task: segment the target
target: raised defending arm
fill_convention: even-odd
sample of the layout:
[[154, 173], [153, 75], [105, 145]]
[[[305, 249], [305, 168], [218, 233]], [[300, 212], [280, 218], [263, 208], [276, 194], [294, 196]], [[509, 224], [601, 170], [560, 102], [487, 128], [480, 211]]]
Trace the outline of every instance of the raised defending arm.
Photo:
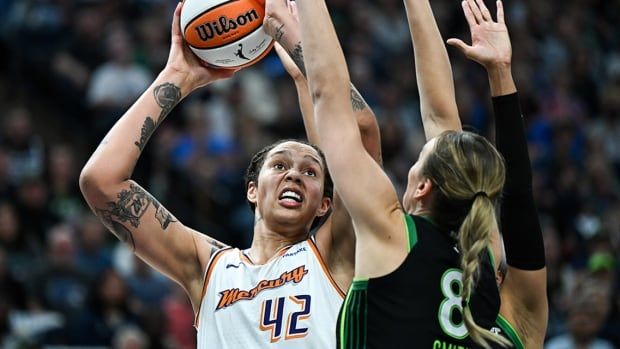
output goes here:
[[428, 0], [404, 0], [413, 45], [415, 62], [416, 76], [420, 99], [421, 113], [426, 139], [431, 139], [447, 130], [461, 130], [461, 124], [458, 113], [455, 97], [455, 91], [452, 72], [447, 52]]
[[[406, 253], [403, 213], [393, 186], [381, 168], [364, 149], [350, 102], [349, 76], [345, 60], [324, 1], [304, 1], [298, 3], [304, 59], [310, 91], [313, 101], [315, 118], [321, 146], [326, 155], [329, 168], [337, 191], [353, 221], [356, 235], [356, 254], [362, 253], [366, 256], [355, 265], [356, 275], [371, 276], [384, 274], [384, 270], [377, 270], [376, 263], [368, 263], [380, 259], [390, 265], [398, 265]], [[397, 251], [403, 253], [391, 253]]]
[[502, 305], [500, 313], [514, 325], [524, 341], [527, 348], [542, 348], [547, 324], [548, 307], [546, 293], [546, 274], [544, 248], [541, 229], [532, 193], [532, 176], [524, 124], [520, 109], [517, 91], [511, 72], [511, 44], [504, 18], [503, 3], [497, 0], [497, 22], [493, 21], [490, 12], [481, 0], [467, 0], [462, 3], [465, 16], [470, 27], [472, 38], [472, 45], [468, 45], [457, 39], [450, 39], [449, 43], [456, 46], [469, 58], [483, 65], [487, 71], [492, 95], [496, 127], [497, 147], [506, 160], [506, 182], [503, 192], [500, 229], [503, 235], [508, 265], [508, 271], [501, 287]]
[[[264, 28], [289, 55], [301, 74], [298, 78], [294, 78], [298, 89], [298, 94], [301, 104], [305, 96], [304, 87], [298, 83], [306, 83], [306, 71], [301, 40], [301, 34], [299, 26], [296, 1], [291, 0], [266, 0], [266, 14], [264, 22]], [[354, 85], [350, 82], [350, 102], [359, 127], [365, 149], [377, 162], [381, 163], [380, 132], [374, 113]], [[318, 145], [318, 137], [313, 133], [308, 133], [314, 127], [308, 128], [308, 119], [304, 115], [304, 121], [309, 141]]]

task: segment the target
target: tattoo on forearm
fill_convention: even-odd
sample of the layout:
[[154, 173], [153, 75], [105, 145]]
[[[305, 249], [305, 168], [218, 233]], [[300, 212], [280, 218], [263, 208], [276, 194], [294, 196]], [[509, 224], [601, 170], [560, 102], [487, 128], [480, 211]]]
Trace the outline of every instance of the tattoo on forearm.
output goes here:
[[354, 111], [360, 111], [366, 108], [366, 104], [364, 100], [357, 90], [352, 86], [350, 92], [351, 104]]
[[146, 144], [149, 138], [150, 138], [156, 127], [156, 125], [154, 121], [151, 117], [147, 116], [142, 126], [140, 140], [133, 143], [141, 150], [139, 151], [143, 151]]
[[105, 209], [96, 209], [96, 213], [111, 232], [116, 235], [119, 240], [130, 245], [135, 251], [135, 243], [130, 230], [125, 227], [122, 223], [129, 223], [133, 228], [138, 228], [141, 222], [142, 217], [152, 203], [155, 208], [155, 216], [159, 222], [163, 230], [167, 229], [170, 223], [177, 222], [176, 218], [165, 209], [161, 204], [138, 185], [131, 183], [128, 190], [125, 189], [118, 193], [116, 202], [108, 202]]
[[164, 83], [154, 88], [154, 97], [157, 103], [162, 109], [156, 122], [149, 116], [147, 116], [143, 124], [139, 141], [133, 142], [142, 152], [147, 142], [157, 127], [165, 118], [174, 107], [181, 99], [181, 89], [172, 83]]
[[158, 126], [168, 114], [181, 99], [181, 92], [180, 88], [173, 84], [169, 83], [165, 83], [154, 88], [154, 97], [158, 104], [162, 109], [159, 117], [157, 121]]
[[274, 38], [276, 42], [280, 42], [284, 34], [284, 29], [283, 31], [284, 24], [282, 24], [277, 28], [275, 33]]
[[300, 70], [305, 77], [306, 75], [306, 71], [305, 67], [301, 42], [298, 42], [289, 54], [292, 59]]

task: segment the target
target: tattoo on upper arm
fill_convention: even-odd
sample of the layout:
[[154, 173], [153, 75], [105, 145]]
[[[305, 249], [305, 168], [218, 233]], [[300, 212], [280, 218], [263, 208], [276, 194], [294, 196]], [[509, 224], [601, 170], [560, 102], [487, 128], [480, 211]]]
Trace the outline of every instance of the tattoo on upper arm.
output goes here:
[[205, 236], [206, 240], [215, 248], [219, 250], [220, 249], [224, 248], [229, 247], [228, 245], [224, 244], [221, 242], [208, 236]]
[[212, 257], [219, 249], [219, 248], [213, 245], [212, 246], [210, 252], [210, 256]]
[[139, 151], [143, 151], [146, 144], [148, 140], [154, 131], [156, 127], [156, 125], [154, 121], [151, 117], [147, 116], [142, 126], [140, 140], [133, 143], [141, 150]]
[[300, 70], [305, 77], [306, 75], [306, 71], [303, 56], [303, 52], [301, 42], [298, 42], [289, 54], [292, 59]]
[[96, 213], [100, 218], [105, 226], [122, 242], [128, 245], [135, 251], [135, 243], [132, 235], [129, 229], [128, 229], [122, 224], [112, 219], [113, 215], [111, 211], [107, 210], [96, 209]]
[[352, 86], [351, 87], [350, 93], [351, 103], [352, 107], [354, 111], [360, 111], [365, 109], [366, 107], [366, 103], [362, 97], [356, 89]]
[[[291, 57], [304, 76], [306, 76], [306, 73], [301, 42], [298, 42], [295, 46], [291, 52], [289, 52], [290, 57]], [[351, 102], [352, 107], [354, 111], [360, 111], [365, 109], [367, 105], [363, 98], [355, 88], [351, 86], [350, 94]]]
[[124, 189], [117, 193], [117, 202], [108, 202], [105, 209], [96, 209], [96, 213], [111, 232], [117, 236], [119, 240], [130, 245], [135, 251], [135, 243], [131, 231], [125, 227], [122, 223], [128, 223], [134, 228], [138, 228], [141, 222], [142, 217], [152, 203], [155, 209], [155, 217], [159, 222], [163, 230], [166, 230], [170, 223], [178, 221], [159, 202], [138, 185], [131, 183], [128, 190]]
[[280, 42], [284, 34], [284, 29], [283, 31], [284, 24], [282, 24], [277, 28], [275, 33], [274, 38], [276, 42]]
[[113, 217], [123, 222], [129, 222], [135, 229], [139, 226], [141, 217], [143, 216], [150, 204], [149, 195], [141, 188], [134, 184], [130, 184], [129, 190], [123, 190], [117, 194], [118, 201], [114, 202], [108, 202], [106, 211]]
[[153, 197], [149, 195], [149, 197], [152, 201], [156, 209], [155, 217], [157, 218], [163, 230], [166, 230], [170, 223], [175, 222], [177, 222], [176, 218], [162, 205]]

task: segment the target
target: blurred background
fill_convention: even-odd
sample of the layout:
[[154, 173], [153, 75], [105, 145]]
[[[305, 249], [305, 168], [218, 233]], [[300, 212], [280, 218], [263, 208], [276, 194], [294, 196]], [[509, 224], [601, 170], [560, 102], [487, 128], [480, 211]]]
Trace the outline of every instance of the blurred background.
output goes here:
[[[176, 2], [165, 0], [0, 0], [0, 345], [5, 348], [103, 347], [124, 348], [195, 348], [192, 309], [182, 290], [132, 256], [91, 214], [81, 196], [77, 181], [81, 167], [109, 128], [156, 76], [167, 60], [171, 16]], [[526, 120], [534, 174], [534, 188], [546, 245], [550, 307], [547, 348], [567, 349], [566, 340], [573, 338], [593, 348], [620, 348], [620, 300], [618, 277], [620, 243], [620, 0], [505, 0], [507, 20], [513, 43], [513, 67]], [[246, 204], [242, 176], [252, 154], [277, 139], [305, 137], [294, 86], [273, 53], [254, 66], [237, 73], [234, 79], [198, 91], [182, 102], [153, 135], [134, 173], [135, 178], [185, 224], [236, 247], [250, 246], [253, 217]], [[328, 0], [344, 48], [354, 83], [374, 110], [380, 124], [385, 167], [402, 194], [408, 170], [424, 142], [421, 125], [410, 38], [402, 0]], [[484, 70], [449, 47], [461, 119], [482, 134], [493, 138], [487, 78]], [[444, 37], [470, 38], [457, 0], [432, 0], [433, 9]]]

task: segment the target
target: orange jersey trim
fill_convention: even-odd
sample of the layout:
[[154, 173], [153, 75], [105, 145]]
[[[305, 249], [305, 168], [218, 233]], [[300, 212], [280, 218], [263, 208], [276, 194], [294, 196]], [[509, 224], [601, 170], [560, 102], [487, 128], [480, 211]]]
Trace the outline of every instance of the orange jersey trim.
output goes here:
[[233, 249], [229, 247], [221, 249], [215, 253], [212, 257], [210, 261], [206, 271], [203, 285], [202, 294], [199, 305], [198, 310], [195, 317], [194, 326], [197, 330], [199, 325], [199, 316], [201, 311], [203, 300], [205, 296], [209, 281], [213, 270], [217, 262], [224, 253]]
[[312, 238], [310, 238], [309, 240], [308, 238], [309, 244], [309, 245], [314, 253], [328, 279], [332, 285], [336, 290], [340, 296], [344, 299], [346, 296], [345, 292], [343, 292], [333, 278], [316, 245], [316, 244]]
[[255, 266], [265, 265], [271, 262], [277, 258], [280, 257], [286, 253], [294, 244], [292, 245], [284, 246], [273, 255], [275, 256], [270, 257], [268, 261], [267, 261], [263, 264], [256, 264], [241, 250], [239, 250], [239, 254], [242, 261], [250, 265], [257, 265]]

